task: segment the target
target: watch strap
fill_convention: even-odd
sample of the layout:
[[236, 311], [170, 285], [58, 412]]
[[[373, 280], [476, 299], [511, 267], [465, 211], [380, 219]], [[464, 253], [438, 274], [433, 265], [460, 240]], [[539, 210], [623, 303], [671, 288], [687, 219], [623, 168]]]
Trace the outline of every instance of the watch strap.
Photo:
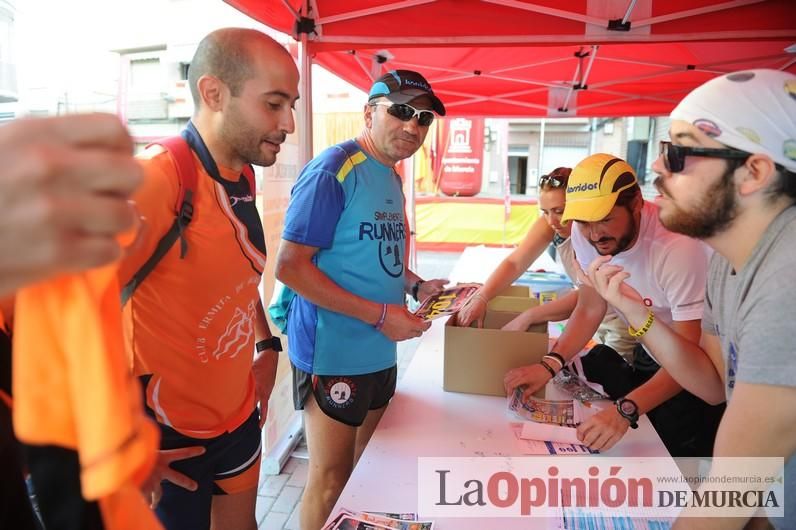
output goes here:
[[282, 346], [281, 341], [279, 337], [273, 336], [269, 338], [261, 340], [256, 343], [256, 351], [259, 353], [263, 351], [271, 349], [276, 352], [280, 352], [283, 350]]
[[[616, 405], [617, 410], [620, 415], [626, 419], [627, 419], [630, 424], [630, 427], [634, 429], [638, 428], [638, 420], [639, 418], [638, 407], [636, 403], [629, 399], [624, 398], [617, 400]], [[628, 402], [632, 404], [635, 409], [635, 413], [628, 413], [623, 410], [622, 404]]]

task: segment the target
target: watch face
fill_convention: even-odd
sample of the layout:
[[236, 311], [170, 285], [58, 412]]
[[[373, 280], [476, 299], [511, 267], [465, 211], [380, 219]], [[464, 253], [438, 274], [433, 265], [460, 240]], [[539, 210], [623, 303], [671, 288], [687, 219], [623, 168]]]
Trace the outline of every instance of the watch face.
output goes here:
[[629, 415], [634, 415], [637, 411], [637, 406], [632, 401], [628, 400], [624, 400], [620, 402], [620, 408], [623, 413]]

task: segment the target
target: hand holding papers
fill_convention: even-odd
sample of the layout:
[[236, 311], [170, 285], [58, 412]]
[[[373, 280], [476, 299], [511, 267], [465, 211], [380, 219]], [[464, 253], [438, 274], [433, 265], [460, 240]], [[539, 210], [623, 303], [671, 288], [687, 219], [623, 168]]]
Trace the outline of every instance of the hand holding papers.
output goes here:
[[555, 442], [580, 446], [575, 427], [582, 421], [583, 413], [583, 407], [578, 401], [570, 400], [545, 400], [532, 397], [524, 400], [522, 397], [523, 387], [518, 387], [509, 399], [509, 409], [524, 420], [520, 434], [520, 438], [548, 442]]
[[577, 426], [580, 422], [580, 407], [575, 405], [573, 400], [546, 400], [533, 397], [522, 399], [524, 387], [517, 387], [509, 400], [509, 409], [524, 419], [534, 422], [573, 427]]
[[454, 314], [460, 310], [471, 296], [475, 293], [479, 286], [476, 284], [462, 284], [448, 288], [428, 297], [423, 302], [413, 314], [425, 320], [432, 320], [444, 316]]

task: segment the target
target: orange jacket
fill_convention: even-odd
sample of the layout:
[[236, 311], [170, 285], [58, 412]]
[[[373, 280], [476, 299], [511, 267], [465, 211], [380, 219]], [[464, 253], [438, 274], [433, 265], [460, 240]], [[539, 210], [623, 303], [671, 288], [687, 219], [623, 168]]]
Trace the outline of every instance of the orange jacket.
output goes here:
[[98, 500], [106, 528], [113, 530], [139, 529], [146, 530], [162, 528], [137, 489], [153, 468], [159, 441], [157, 427], [143, 414], [140, 387], [127, 368], [119, 309], [119, 292], [115, 266], [111, 265], [82, 274], [62, 277], [20, 290], [16, 301], [13, 344], [14, 427], [17, 437], [25, 443], [36, 445], [55, 445], [76, 450], [80, 458], [82, 495], [89, 500]]

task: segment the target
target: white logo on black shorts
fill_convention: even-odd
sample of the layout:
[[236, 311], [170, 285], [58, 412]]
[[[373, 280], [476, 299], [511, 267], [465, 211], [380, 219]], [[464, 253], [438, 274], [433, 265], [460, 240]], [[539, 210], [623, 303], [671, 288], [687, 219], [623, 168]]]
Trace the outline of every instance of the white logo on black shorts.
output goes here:
[[356, 394], [356, 384], [349, 378], [342, 377], [338, 378], [332, 378], [326, 382], [325, 393], [325, 397], [330, 407], [337, 408], [345, 408], [351, 404]]

